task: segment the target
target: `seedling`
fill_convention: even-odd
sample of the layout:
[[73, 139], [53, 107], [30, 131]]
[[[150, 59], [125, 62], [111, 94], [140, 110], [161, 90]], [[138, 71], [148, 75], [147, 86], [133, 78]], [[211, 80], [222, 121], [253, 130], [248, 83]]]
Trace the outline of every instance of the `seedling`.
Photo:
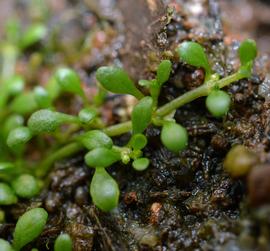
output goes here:
[[[164, 59], [156, 68], [156, 76], [152, 79], [140, 81], [136, 84], [123, 69], [115, 66], [104, 66], [99, 68], [96, 73], [96, 78], [99, 84], [98, 93], [93, 100], [87, 100], [79, 75], [72, 69], [65, 67], [59, 68], [50, 79], [46, 86], [25, 91], [23, 78], [11, 74], [14, 64], [7, 69], [2, 71], [2, 78], [9, 83], [4, 92], [0, 92], [0, 107], [4, 108], [0, 113], [3, 122], [1, 126], [3, 133], [0, 138], [1, 150], [0, 161], [0, 177], [7, 183], [0, 183], [0, 205], [9, 205], [17, 202], [17, 197], [31, 198], [37, 195], [40, 189], [38, 180], [46, 176], [54, 162], [70, 156], [84, 149], [88, 151], [85, 156], [85, 162], [90, 168], [94, 168], [95, 173], [90, 184], [90, 193], [93, 203], [102, 210], [107, 212], [117, 207], [120, 193], [118, 185], [109, 173], [109, 166], [121, 167], [130, 164], [136, 171], [144, 171], [151, 165], [150, 160], [144, 156], [144, 149], [148, 143], [146, 131], [149, 126], [159, 127], [161, 131], [160, 138], [163, 145], [170, 151], [177, 155], [188, 147], [188, 131], [174, 120], [173, 116], [177, 109], [201, 97], [206, 97], [206, 107], [212, 116], [218, 119], [224, 118], [229, 110], [231, 102], [230, 95], [221, 89], [251, 75], [253, 62], [257, 54], [256, 42], [247, 39], [240, 46], [238, 51], [241, 64], [240, 70], [231, 75], [221, 79], [213, 70], [203, 47], [199, 43], [188, 41], [184, 42], [178, 46], [177, 52], [181, 62], [199, 68], [203, 68], [205, 72], [204, 84], [160, 106], [159, 98], [163, 85], [169, 85], [170, 74], [173, 72], [171, 60]], [[136, 106], [132, 107], [131, 120], [108, 126], [102, 121], [101, 110], [107, 92], [133, 95], [137, 100]], [[37, 237], [43, 229], [47, 219], [47, 213], [42, 209], [32, 209], [19, 219], [14, 234], [14, 248], [18, 250]], [[83, 105], [76, 115], [66, 114], [58, 111], [54, 104], [63, 91], [73, 95], [80, 96], [83, 100]], [[28, 143], [34, 136], [41, 153], [47, 156], [39, 163], [35, 163], [35, 168], [27, 169], [31, 163], [22, 155]], [[19, 49], [28, 47], [40, 40], [43, 36], [42, 27], [36, 27], [31, 36], [27, 34]], [[55, 244], [56, 251], [64, 245], [66, 250], [72, 245], [67, 235], [60, 235]], [[125, 134], [129, 137], [123, 145], [119, 146], [113, 138]], [[48, 137], [52, 143], [42, 140], [44, 133]], [[10, 162], [14, 154], [16, 159], [15, 163]], [[13, 59], [11, 53], [7, 59]], [[27, 127], [24, 123], [28, 117]], [[30, 175], [30, 170], [35, 173]], [[139, 87], [143, 88], [142, 92]]]

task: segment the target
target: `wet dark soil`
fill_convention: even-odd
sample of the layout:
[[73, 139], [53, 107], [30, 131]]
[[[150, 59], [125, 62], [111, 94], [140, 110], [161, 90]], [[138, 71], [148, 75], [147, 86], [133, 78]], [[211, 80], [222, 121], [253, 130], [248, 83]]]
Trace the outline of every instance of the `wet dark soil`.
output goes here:
[[[269, 187], [270, 160], [269, 149], [270, 145], [269, 130], [270, 120], [268, 92], [262, 92], [262, 85], [268, 87], [267, 82], [270, 60], [266, 54], [260, 54], [251, 78], [231, 85], [227, 90], [232, 95], [234, 104], [227, 117], [223, 120], [214, 119], [208, 113], [205, 107], [203, 97], [179, 109], [174, 118], [188, 129], [190, 137], [189, 147], [178, 156], [165, 149], [159, 140], [160, 128], [149, 127], [146, 132], [149, 142], [144, 153], [151, 161], [151, 167], [142, 173], [135, 172], [131, 167], [117, 164], [108, 169], [119, 183], [121, 194], [119, 207], [111, 213], [103, 213], [93, 206], [88, 190], [93, 171], [86, 167], [83, 161], [83, 153], [70, 159], [56, 163], [48, 178], [48, 186], [39, 197], [30, 201], [21, 201], [15, 206], [4, 208], [7, 215], [7, 223], [0, 225], [0, 236], [9, 240], [17, 218], [27, 209], [38, 205], [44, 207], [49, 213], [49, 220], [45, 230], [37, 240], [23, 249], [28, 250], [35, 246], [41, 250], [53, 250], [53, 243], [58, 234], [63, 231], [70, 234], [74, 242], [74, 250], [83, 251], [95, 250], [100, 251], [140, 250], [175, 251], [180, 250], [229, 251], [270, 250], [270, 224]], [[45, 66], [41, 69], [41, 79], [46, 77], [51, 65], [67, 62], [77, 68], [85, 82], [86, 89], [91, 93], [95, 70], [100, 66], [106, 64], [122, 65], [136, 79], [151, 77], [161, 59], [170, 58], [173, 62], [173, 75], [161, 92], [160, 105], [200, 85], [203, 79], [203, 71], [180, 64], [175, 56], [174, 50], [178, 44], [185, 40], [195, 40], [205, 46], [215, 71], [222, 76], [226, 76], [235, 71], [239, 65], [236, 52], [242, 33], [236, 38], [230, 30], [233, 24], [223, 25], [219, 2], [213, 0], [137, 1], [117, 0], [86, 0], [79, 3], [76, 1], [51, 3], [54, 13], [49, 21], [49, 26], [59, 20], [64, 23], [58, 34], [57, 55], [47, 57]], [[233, 179], [223, 170], [223, 160], [231, 146], [237, 144], [244, 144], [258, 154], [260, 162], [245, 179]], [[111, 123], [122, 119], [117, 113], [120, 97], [115, 97], [108, 101], [107, 107], [111, 111], [104, 112]], [[88, 30], [94, 31], [90, 34], [91, 45], [81, 54], [75, 51]], [[113, 139], [120, 145], [128, 141], [129, 135]], [[68, 9], [70, 15], [69, 19], [64, 15]], [[24, 68], [25, 74], [29, 74]]]

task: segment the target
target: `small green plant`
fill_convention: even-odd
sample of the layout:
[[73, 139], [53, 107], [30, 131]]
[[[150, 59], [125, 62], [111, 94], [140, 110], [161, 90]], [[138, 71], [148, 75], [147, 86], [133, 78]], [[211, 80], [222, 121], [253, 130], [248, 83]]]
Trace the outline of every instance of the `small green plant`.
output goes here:
[[[2, 69], [1, 78], [5, 86], [1, 87], [0, 98], [0, 116], [3, 122], [1, 126], [0, 145], [2, 150], [0, 154], [0, 179], [4, 182], [0, 183], [0, 205], [8, 205], [16, 203], [18, 198], [31, 198], [37, 195], [41, 189], [39, 180], [46, 176], [54, 162], [70, 156], [84, 149], [86, 151], [85, 158], [86, 166], [96, 169], [90, 185], [90, 193], [93, 203], [102, 210], [108, 212], [117, 207], [120, 193], [118, 184], [106, 169], [113, 165], [119, 167], [129, 164], [137, 171], [143, 172], [151, 165], [151, 161], [144, 156], [144, 148], [149, 144], [145, 132], [149, 126], [155, 126], [161, 129], [160, 139], [163, 145], [174, 154], [178, 154], [188, 146], [188, 131], [174, 119], [174, 114], [177, 109], [201, 97], [206, 97], [206, 107], [212, 116], [219, 119], [225, 116], [229, 111], [231, 100], [230, 95], [225, 91], [221, 89], [239, 80], [250, 77], [254, 60], [257, 54], [256, 43], [251, 40], [244, 41], [238, 50], [241, 66], [237, 72], [229, 76], [222, 78], [214, 72], [203, 47], [195, 42], [186, 41], [179, 45], [176, 51], [181, 63], [204, 69], [205, 75], [204, 84], [186, 93], [163, 105], [159, 105], [159, 98], [163, 84], [168, 84], [173, 69], [171, 60], [162, 60], [156, 68], [156, 75], [153, 79], [141, 80], [136, 84], [122, 68], [111, 66], [104, 66], [99, 68], [96, 73], [96, 78], [99, 84], [98, 92], [94, 100], [88, 100], [81, 82], [80, 76], [72, 69], [65, 67], [58, 68], [45, 86], [24, 90], [26, 83], [22, 77], [15, 74], [14, 67], [14, 55], [43, 38], [45, 30], [37, 25], [28, 32], [22, 40], [14, 35], [12, 29], [8, 32], [10, 39], [19, 43], [14, 50], [10, 49], [4, 53], [6, 63], [11, 66]], [[132, 95], [138, 100], [132, 111], [130, 121], [108, 126], [102, 121], [101, 110], [102, 103], [107, 92]], [[48, 214], [42, 209], [28, 213], [20, 218], [16, 227], [14, 235], [14, 248], [18, 250], [36, 237], [43, 230]], [[56, 101], [62, 94], [67, 92], [81, 99], [83, 104], [78, 113], [72, 115], [57, 111]], [[30, 142], [37, 144], [41, 154], [40, 162], [28, 161], [26, 154]], [[113, 138], [129, 132], [129, 139], [125, 144], [120, 146], [114, 143]], [[63, 236], [57, 242], [69, 243]], [[20, 235], [24, 231], [29, 231], [27, 237]], [[25, 228], [29, 221], [34, 227]], [[50, 141], [43, 140], [49, 136]], [[32, 218], [37, 220], [34, 225]]]

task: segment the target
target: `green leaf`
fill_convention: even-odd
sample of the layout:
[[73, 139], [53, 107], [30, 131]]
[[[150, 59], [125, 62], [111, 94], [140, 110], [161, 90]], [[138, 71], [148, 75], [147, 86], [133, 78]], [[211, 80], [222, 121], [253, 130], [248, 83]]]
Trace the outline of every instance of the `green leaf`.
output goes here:
[[62, 113], [52, 111], [48, 109], [42, 109], [32, 114], [28, 121], [27, 125], [32, 132], [33, 134], [48, 133], [54, 132], [61, 124], [66, 123], [78, 123], [78, 119], [76, 117]]
[[91, 150], [97, 148], [108, 148], [108, 149], [112, 148], [113, 144], [112, 139], [100, 130], [93, 130], [86, 133], [81, 137], [81, 141], [84, 146], [88, 149]]
[[94, 109], [89, 108], [85, 108], [83, 109], [79, 112], [78, 116], [81, 122], [85, 124], [88, 124], [93, 121], [93, 120], [97, 115], [97, 111]]
[[121, 154], [118, 152], [112, 149], [102, 148], [96, 148], [85, 155], [85, 160], [86, 164], [90, 167], [107, 167], [120, 160], [121, 160]]
[[72, 241], [69, 235], [67, 234], [60, 234], [57, 238], [54, 244], [54, 251], [72, 251]]
[[138, 104], [133, 108], [132, 115], [131, 114], [133, 132], [134, 134], [141, 133], [145, 130], [151, 121], [152, 115], [153, 103], [153, 99], [150, 97], [144, 97], [144, 98], [140, 100]]
[[257, 46], [255, 41], [251, 39], [246, 39], [248, 40], [243, 41], [240, 46], [238, 50], [238, 54], [242, 65], [245, 65], [251, 61], [252, 61], [256, 58], [257, 54]]
[[9, 95], [16, 95], [20, 94], [23, 90], [25, 85], [25, 81], [24, 80], [21, 76], [17, 75], [15, 75], [11, 77], [3, 84], [7, 85]]
[[183, 150], [187, 147], [188, 143], [188, 134], [186, 129], [182, 126], [174, 122], [166, 122], [163, 126], [161, 133], [161, 140], [164, 146], [171, 151], [176, 153]]
[[35, 99], [37, 103], [40, 108], [47, 108], [52, 106], [52, 100], [47, 90], [40, 86], [38, 86], [34, 88], [34, 91]]
[[135, 160], [134, 160], [132, 164], [133, 168], [138, 171], [143, 171], [148, 168], [148, 167], [150, 163], [149, 159], [147, 158], [140, 158]]
[[34, 93], [30, 92], [23, 92], [15, 98], [11, 104], [10, 108], [12, 112], [17, 113], [22, 115], [26, 115], [32, 112], [38, 108], [38, 105], [35, 99]]
[[9, 134], [7, 140], [7, 144], [13, 151], [18, 152], [22, 151], [24, 147], [25, 144], [32, 138], [32, 134], [29, 128], [25, 127], [20, 127], [13, 129]]
[[211, 72], [211, 68], [209, 64], [208, 59], [202, 46], [199, 44], [195, 42], [193, 42], [187, 41], [189, 42], [184, 42], [181, 44], [180, 45], [177, 50], [180, 58], [181, 60], [190, 65], [200, 68], [200, 67], [204, 68], [205, 72], [206, 72], [206, 76], [210, 76]]
[[84, 93], [81, 86], [81, 82], [79, 77], [77, 73], [71, 69], [67, 68], [61, 68], [57, 70], [55, 74], [55, 78], [62, 90], [75, 94], [79, 95], [83, 97], [84, 95]]
[[134, 82], [130, 79], [128, 75], [122, 68], [114, 67], [101, 67], [97, 70], [96, 74], [96, 78], [104, 88], [109, 91], [114, 93], [125, 94], [129, 94], [134, 96], [139, 99], [140, 99], [144, 96], [135, 86]]
[[50, 78], [45, 87], [46, 90], [52, 101], [53, 100], [54, 100], [59, 97], [61, 92], [61, 88], [58, 83], [55, 77], [56, 76], [54, 76]]
[[0, 250], [3, 251], [14, 251], [14, 250], [8, 241], [4, 240], [5, 239], [0, 239]]
[[141, 134], [136, 134], [132, 136], [128, 145], [129, 145], [135, 150], [140, 150], [144, 148], [147, 144], [147, 139], [145, 135]]
[[20, 45], [21, 48], [26, 48], [34, 44], [43, 39], [46, 35], [47, 31], [46, 26], [45, 26], [42, 24], [34, 24], [30, 26], [22, 37]]
[[10, 116], [4, 121], [3, 130], [3, 134], [5, 138], [7, 137], [10, 131], [18, 127], [23, 126], [24, 122], [24, 117], [20, 115], [15, 114]]
[[13, 163], [9, 162], [0, 162], [0, 173], [5, 172], [9, 172], [14, 170], [15, 166]]
[[219, 118], [224, 116], [228, 113], [230, 106], [231, 102], [231, 98], [229, 94], [224, 91], [220, 90], [214, 90], [213, 89], [206, 99], [206, 106], [209, 111], [214, 117]]
[[163, 60], [159, 65], [157, 71], [157, 81], [159, 85], [161, 85], [168, 81], [168, 79], [169, 79], [172, 68], [172, 64], [170, 60]]
[[0, 183], [0, 205], [7, 205], [16, 204], [17, 202], [17, 198], [13, 190], [8, 185], [4, 183]]
[[35, 196], [39, 193], [39, 185], [37, 179], [31, 175], [27, 174], [23, 174], [12, 181], [12, 187], [14, 190], [17, 196], [22, 197], [20, 198], [25, 198], [29, 199]]
[[101, 168], [95, 169], [95, 173], [91, 182], [90, 189], [90, 193], [93, 201], [96, 206], [103, 211], [107, 212], [112, 210], [117, 207], [119, 199], [119, 195], [120, 193], [118, 185], [114, 179], [107, 173], [105, 169]]
[[18, 220], [16, 224], [13, 236], [14, 236], [13, 245], [16, 250], [19, 250], [27, 244], [29, 243], [39, 236], [43, 230], [46, 224], [48, 217], [48, 213], [42, 208], [35, 208], [28, 211], [21, 216]]

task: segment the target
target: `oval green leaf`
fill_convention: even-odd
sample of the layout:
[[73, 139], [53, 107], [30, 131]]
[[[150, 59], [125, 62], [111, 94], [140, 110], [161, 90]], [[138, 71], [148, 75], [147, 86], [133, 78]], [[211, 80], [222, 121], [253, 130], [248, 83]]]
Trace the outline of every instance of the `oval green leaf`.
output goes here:
[[0, 205], [7, 205], [16, 204], [17, 202], [17, 198], [14, 192], [11, 188], [11, 187], [4, 183], [0, 183]]
[[181, 151], [187, 147], [188, 141], [188, 134], [186, 129], [182, 126], [174, 122], [167, 122], [163, 125], [161, 133], [161, 140], [164, 146], [173, 152], [177, 152]]
[[33, 25], [29, 27], [25, 33], [26, 34], [23, 34], [20, 45], [21, 48], [26, 48], [36, 43], [42, 39], [46, 36], [47, 31], [46, 27], [42, 24], [33, 24]]
[[18, 220], [16, 224], [13, 236], [14, 236], [13, 245], [16, 250], [19, 250], [27, 244], [29, 243], [39, 236], [43, 230], [46, 224], [48, 217], [48, 213], [42, 208], [35, 208], [28, 211], [21, 216]]
[[141, 158], [134, 160], [132, 164], [133, 168], [138, 171], [143, 171], [147, 169], [150, 163], [149, 159], [147, 158]]
[[131, 114], [133, 132], [134, 134], [141, 133], [145, 130], [151, 121], [152, 115], [153, 104], [153, 100], [152, 97], [144, 97], [144, 98], [140, 100], [138, 104], [133, 108], [132, 115]]
[[144, 148], [147, 144], [147, 139], [145, 135], [141, 134], [136, 134], [132, 136], [128, 144], [129, 145], [135, 150], [140, 150]]
[[31, 175], [27, 174], [23, 174], [17, 178], [12, 182], [12, 187], [14, 190], [17, 196], [22, 197], [20, 198], [25, 198], [29, 199], [33, 197], [39, 193], [39, 185], [37, 179]]
[[120, 160], [121, 160], [121, 154], [118, 152], [112, 149], [102, 148], [96, 148], [85, 155], [85, 160], [86, 164], [90, 167], [107, 167]]
[[112, 139], [100, 130], [93, 130], [86, 133], [81, 137], [81, 141], [84, 146], [88, 149], [91, 150], [97, 148], [108, 148], [108, 149], [112, 148], [113, 144]]
[[18, 114], [25, 115], [26, 115], [34, 111], [38, 108], [38, 105], [35, 99], [34, 93], [32, 92], [23, 92], [15, 98], [12, 102], [10, 106], [11, 111]]
[[103, 211], [107, 212], [117, 207], [119, 199], [119, 195], [120, 193], [118, 185], [114, 179], [108, 174], [106, 170], [102, 168], [95, 169], [95, 173], [91, 182], [90, 188], [90, 192], [93, 202], [97, 207]]
[[172, 68], [172, 64], [170, 60], [163, 60], [159, 65], [157, 71], [157, 78], [156, 78], [159, 85], [161, 85], [168, 81], [168, 79], [169, 79]]
[[83, 109], [79, 112], [78, 116], [80, 120], [83, 124], [88, 124], [93, 121], [93, 120], [97, 115], [97, 111], [94, 109], [89, 108], [85, 108]]
[[243, 41], [240, 46], [238, 50], [238, 54], [242, 65], [245, 65], [251, 61], [252, 61], [256, 58], [257, 54], [257, 46], [255, 41], [251, 39], [246, 39], [248, 40]]
[[29, 128], [32, 132], [34, 134], [47, 133], [54, 132], [61, 124], [70, 122], [71, 123], [78, 123], [78, 119], [76, 117], [66, 114], [52, 111], [48, 109], [42, 109], [32, 114], [27, 123], [27, 124]]
[[40, 86], [38, 86], [34, 88], [34, 93], [35, 99], [37, 103], [40, 108], [47, 108], [51, 106], [52, 106], [52, 102], [51, 97], [50, 97], [48, 92], [47, 91], [47, 90]]
[[101, 67], [97, 70], [96, 75], [97, 80], [98, 80], [103, 87], [107, 90], [114, 93], [125, 94], [129, 94], [134, 96], [139, 99], [140, 99], [144, 96], [135, 86], [134, 82], [130, 79], [128, 75], [122, 68], [114, 67], [109, 67], [105, 66], [107, 67]]
[[13, 129], [9, 134], [7, 138], [7, 144], [12, 150], [16, 152], [20, 152], [24, 147], [25, 144], [32, 138], [32, 134], [29, 128], [27, 127], [20, 127]]
[[84, 96], [84, 93], [81, 86], [81, 82], [79, 77], [77, 73], [71, 69], [67, 68], [61, 68], [57, 70], [55, 74], [55, 78], [62, 90], [75, 94], [77, 94], [81, 96]]
[[72, 242], [71, 237], [67, 234], [60, 234], [57, 238], [54, 244], [54, 251], [72, 251]]
[[206, 106], [209, 111], [214, 117], [219, 118], [224, 116], [228, 113], [230, 106], [231, 102], [231, 98], [229, 94], [224, 91], [220, 90], [213, 90], [208, 96], [206, 99]]
[[206, 55], [203, 47], [199, 44], [195, 42], [187, 41], [189, 42], [184, 42], [181, 44], [180, 45], [177, 50], [180, 58], [181, 60], [190, 65], [200, 68], [200, 67], [204, 68], [205, 71], [207, 76], [210, 76], [211, 72], [211, 68], [209, 64], [208, 59]]

